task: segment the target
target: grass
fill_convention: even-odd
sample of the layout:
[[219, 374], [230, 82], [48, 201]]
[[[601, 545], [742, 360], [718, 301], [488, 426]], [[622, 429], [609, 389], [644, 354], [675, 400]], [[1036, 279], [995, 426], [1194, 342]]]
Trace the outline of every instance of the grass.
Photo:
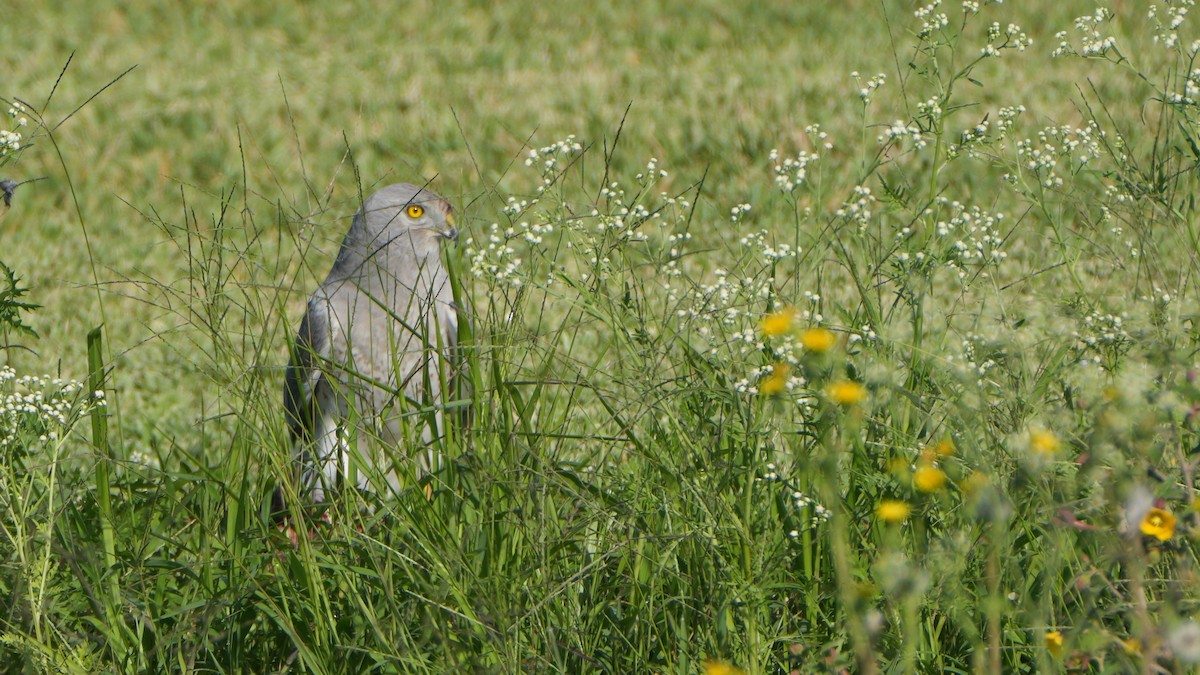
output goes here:
[[[342, 6], [97, 9], [21, 5], [6, 13], [0, 40], [15, 56], [1, 95], [29, 102], [22, 150], [0, 156], [1, 177], [50, 179], [21, 186], [0, 217], [11, 275], [0, 303], [5, 362], [0, 410], [0, 661], [6, 671], [625, 672], [1017, 672], [1178, 672], [1200, 662], [1196, 591], [1197, 217], [1197, 122], [1190, 18], [1169, 42], [1169, 6], [1125, 6], [1093, 28], [1118, 49], [1051, 58], [1062, 29], [1077, 52], [1091, 41], [1093, 5], [946, 7], [914, 17], [915, 7], [887, 1], [835, 10], [813, 2], [782, 9], [747, 3], [615, 3], [586, 15], [549, 6], [411, 3], [392, 16]], [[267, 514], [272, 488], [294, 489], [281, 411], [281, 367], [304, 300], [320, 280], [363, 193], [399, 180], [428, 181], [463, 214], [463, 241], [446, 259], [460, 280], [472, 420], [439, 443], [446, 468], [400, 495], [348, 494], [293, 547]], [[921, 32], [943, 10], [948, 23]]]

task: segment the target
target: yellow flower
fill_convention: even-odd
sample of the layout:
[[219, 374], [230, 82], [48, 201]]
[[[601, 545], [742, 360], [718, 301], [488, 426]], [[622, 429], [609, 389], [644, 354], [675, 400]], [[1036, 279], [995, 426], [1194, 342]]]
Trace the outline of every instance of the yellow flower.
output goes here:
[[1035, 429], [1030, 431], [1029, 438], [1029, 444], [1031, 449], [1035, 452], [1046, 457], [1050, 457], [1057, 453], [1061, 447], [1061, 442], [1053, 432], [1045, 429]]
[[704, 675], [745, 675], [743, 670], [725, 662], [716, 660], [706, 660], [703, 665], [703, 671]]
[[774, 365], [772, 372], [761, 381], [759, 385], [759, 392], [761, 395], [772, 396], [780, 394], [786, 391], [789, 378], [791, 371], [791, 366], [786, 363], [779, 363]]
[[956, 448], [952, 439], [946, 438], [928, 447], [934, 453], [941, 456], [946, 457], [954, 455]]
[[855, 405], [864, 401], [867, 397], [868, 393], [866, 388], [862, 384], [851, 381], [844, 380], [832, 383], [825, 390], [826, 395], [834, 402], [843, 405]]
[[934, 492], [943, 488], [947, 480], [946, 474], [940, 468], [927, 463], [923, 463], [918, 466], [913, 475], [913, 483], [916, 488], [923, 492]]
[[765, 315], [761, 321], [760, 326], [765, 336], [770, 337], [777, 337], [788, 333], [792, 330], [794, 321], [796, 314], [796, 310], [791, 307], [785, 307]]
[[1174, 534], [1176, 523], [1175, 515], [1166, 510], [1154, 507], [1149, 510], [1140, 523], [1140, 529], [1143, 534], [1154, 537], [1162, 541], [1170, 539]]
[[1045, 633], [1044, 639], [1047, 650], [1054, 656], [1058, 656], [1063, 652], [1064, 639], [1061, 631], [1056, 630]]
[[836, 336], [833, 332], [823, 328], [809, 328], [802, 331], [799, 336], [800, 343], [806, 351], [817, 353], [823, 353], [828, 351], [834, 347], [836, 343]]
[[877, 516], [882, 520], [888, 523], [898, 523], [903, 521], [911, 514], [911, 507], [906, 502], [899, 500], [890, 500], [882, 500], [877, 507], [876, 512]]
[[1120, 641], [1123, 651], [1128, 655], [1140, 655], [1142, 651], [1141, 641], [1134, 637], [1130, 637], [1130, 638]]

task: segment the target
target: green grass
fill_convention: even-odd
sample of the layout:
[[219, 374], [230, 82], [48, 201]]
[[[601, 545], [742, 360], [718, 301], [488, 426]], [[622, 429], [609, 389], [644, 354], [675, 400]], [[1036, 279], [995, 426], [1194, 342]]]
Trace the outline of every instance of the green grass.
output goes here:
[[[1102, 58], [1051, 57], [1056, 35], [1095, 7], [986, 5], [977, 17], [947, 5], [949, 26], [922, 37], [915, 7], [889, 1], [837, 10], [822, 3], [615, 3], [587, 14], [557, 6], [413, 3], [391, 12], [332, 5], [102, 8], [17, 3], [0, 24], [9, 63], [0, 95], [30, 103], [24, 149], [0, 157], [0, 177], [49, 179], [22, 186], [0, 215], [1, 259], [17, 275], [0, 292], [0, 338], [14, 377], [0, 378], [0, 665], [6, 671], [699, 672], [719, 660], [752, 672], [1145, 672], [1185, 670], [1200, 661], [1195, 623], [1198, 289], [1198, 105], [1163, 96], [1187, 91], [1194, 16], [1169, 50], [1140, 3], [1097, 28], [1120, 47]], [[345, 494], [329, 523], [300, 521], [297, 547], [269, 519], [273, 487], [295, 488], [281, 410], [282, 367], [303, 303], [323, 276], [362, 194], [400, 180], [428, 181], [463, 214], [463, 241], [447, 258], [458, 274], [472, 419], [439, 444], [447, 465], [427, 482], [395, 496]], [[1020, 24], [1034, 45], [977, 62], [991, 22]], [[800, 152], [819, 154], [791, 189], [774, 180]], [[1153, 505], [1177, 520], [1165, 540], [1141, 533]], [[861, 382], [866, 398], [838, 403], [837, 383]], [[894, 499], [912, 512], [889, 524], [878, 507]], [[879, 72], [887, 79], [866, 105], [857, 92]], [[573, 133], [579, 148], [553, 145]]]

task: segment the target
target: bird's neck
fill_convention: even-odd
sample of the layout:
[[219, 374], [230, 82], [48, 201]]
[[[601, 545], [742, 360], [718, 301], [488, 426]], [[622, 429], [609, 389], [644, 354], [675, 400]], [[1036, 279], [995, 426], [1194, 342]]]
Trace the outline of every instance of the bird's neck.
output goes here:
[[373, 250], [368, 253], [351, 257], [340, 256], [329, 277], [352, 283], [377, 298], [406, 302], [415, 296], [421, 303], [439, 301], [450, 292], [448, 278], [435, 249], [432, 255], [421, 255], [410, 246], [406, 249], [398, 247], [399, 242]]

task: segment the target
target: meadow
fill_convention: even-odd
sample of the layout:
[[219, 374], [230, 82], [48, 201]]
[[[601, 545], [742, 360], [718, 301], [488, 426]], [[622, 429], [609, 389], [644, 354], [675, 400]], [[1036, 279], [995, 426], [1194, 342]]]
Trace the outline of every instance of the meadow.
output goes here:
[[[1187, 2], [830, 3], [616, 2], [586, 9], [548, 3], [414, 2], [391, 8], [345, 3], [129, 3], [123, 8], [15, 0], [0, 19], [0, 177], [19, 181], [0, 226], [0, 670], [7, 672], [604, 672], [623, 673], [1192, 672], [1200, 662], [1197, 457], [1200, 450], [1200, 210], [1200, 30]], [[282, 371], [305, 301], [323, 277], [364, 194], [400, 181], [426, 183], [456, 205], [462, 236], [445, 257], [457, 280], [464, 385], [445, 406], [462, 414], [437, 446], [444, 466], [394, 495], [346, 492], [320, 520], [297, 508], [294, 543], [270, 515], [272, 490], [296, 490], [282, 408]]]

